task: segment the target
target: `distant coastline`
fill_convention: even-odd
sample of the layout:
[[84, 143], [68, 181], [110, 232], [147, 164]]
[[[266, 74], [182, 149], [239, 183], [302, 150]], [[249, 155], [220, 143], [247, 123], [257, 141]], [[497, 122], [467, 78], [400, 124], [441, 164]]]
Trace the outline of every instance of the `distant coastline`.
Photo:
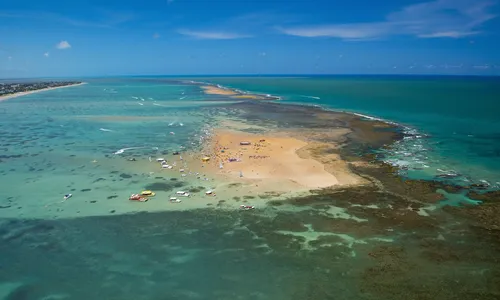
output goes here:
[[64, 85], [55, 86], [37, 89], [35, 90], [26, 91], [18, 92], [10, 94], [2, 95], [0, 97], [0, 102], [19, 97], [36, 93], [63, 88], [78, 86], [86, 84], [85, 82], [80, 82], [76, 83], [71, 83]]

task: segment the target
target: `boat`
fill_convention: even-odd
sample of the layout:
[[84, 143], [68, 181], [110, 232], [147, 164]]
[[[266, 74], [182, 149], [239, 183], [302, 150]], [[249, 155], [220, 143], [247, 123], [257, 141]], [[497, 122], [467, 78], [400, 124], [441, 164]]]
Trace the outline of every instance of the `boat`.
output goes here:
[[142, 191], [141, 194], [142, 196], [146, 196], [153, 197], [155, 196], [155, 193], [149, 190], [144, 190], [146, 191]]
[[188, 197], [191, 195], [187, 192], [182, 193], [184, 194], [178, 194], [179, 196]]
[[205, 191], [207, 192], [204, 194], [209, 195], [213, 194], [213, 191], [212, 190], [208, 190], [210, 191]]
[[66, 200], [72, 197], [72, 194], [67, 194], [64, 196], [64, 200]]
[[142, 195], [136, 194], [132, 194], [129, 198], [129, 200], [134, 201], [144, 202], [148, 201], [148, 198], [144, 197], [140, 196]]
[[163, 158], [157, 158], [156, 161], [158, 162], [162, 162], [166, 160]]
[[255, 209], [255, 206], [249, 205], [240, 205], [240, 209], [245, 210], [251, 210]]
[[175, 197], [170, 197], [170, 200], [169, 201], [173, 203], [179, 203], [183, 200], [178, 199]]

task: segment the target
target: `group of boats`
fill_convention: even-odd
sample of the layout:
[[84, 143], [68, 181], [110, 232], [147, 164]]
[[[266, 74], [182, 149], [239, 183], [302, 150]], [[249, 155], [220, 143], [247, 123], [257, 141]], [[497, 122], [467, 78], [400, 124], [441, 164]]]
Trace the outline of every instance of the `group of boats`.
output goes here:
[[[150, 197], [154, 197], [156, 194], [153, 192], [149, 190], [145, 190], [138, 194], [132, 194], [129, 198], [129, 200], [133, 201], [144, 202], [148, 201]], [[181, 191], [177, 191], [175, 196], [170, 197], [169, 200], [172, 203], [178, 203], [182, 202], [182, 200], [178, 198], [183, 197], [189, 197], [190, 193], [189, 192]], [[251, 210], [255, 209], [255, 206], [249, 205], [240, 205], [240, 209], [245, 210]], [[211, 190], [204, 192], [208, 196], [215, 196], [215, 192]]]
[[[134, 201], [144, 202], [148, 201], [150, 197], [154, 197], [156, 194], [153, 192], [149, 190], [144, 190], [146, 191], [143, 191], [139, 194], [132, 194], [129, 198], [129, 200]], [[177, 194], [175, 198], [174, 196], [170, 197], [169, 201], [175, 203], [179, 203], [183, 200], [178, 199], [177, 197], [189, 197], [191, 193], [183, 191], [179, 191], [175, 193]]]
[[154, 197], [156, 194], [153, 192], [149, 190], [144, 190], [146, 191], [143, 191], [139, 194], [132, 194], [129, 198], [129, 200], [143, 202], [147, 202], [149, 199], [149, 197]]

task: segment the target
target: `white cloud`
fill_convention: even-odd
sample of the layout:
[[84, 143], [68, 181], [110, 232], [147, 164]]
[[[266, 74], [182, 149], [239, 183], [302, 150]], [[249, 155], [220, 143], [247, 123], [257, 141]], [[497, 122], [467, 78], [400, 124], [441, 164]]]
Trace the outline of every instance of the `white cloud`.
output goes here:
[[49, 57], [50, 53], [49, 52], [45, 52], [44, 55], [45, 57]]
[[62, 50], [71, 48], [71, 45], [66, 41], [64, 40], [60, 42], [56, 45], [56, 48]]
[[495, 3], [489, 0], [436, 0], [407, 6], [398, 11], [391, 13], [383, 20], [378, 22], [334, 24], [303, 26], [284, 28], [277, 28], [282, 32], [289, 35], [305, 37], [331, 37], [349, 40], [366, 40], [382, 38], [395, 35], [410, 35], [422, 38], [459, 38], [474, 35], [481, 33], [481, 25], [497, 16], [488, 11]]
[[160, 34], [156, 33], [154, 33], [153, 36], [154, 39], [156, 39], [160, 38]]
[[181, 30], [176, 31], [180, 34], [188, 36], [199, 39], [212, 39], [216, 40], [233, 39], [248, 38], [252, 36], [235, 33], [220, 31], [198, 31], [186, 30]]

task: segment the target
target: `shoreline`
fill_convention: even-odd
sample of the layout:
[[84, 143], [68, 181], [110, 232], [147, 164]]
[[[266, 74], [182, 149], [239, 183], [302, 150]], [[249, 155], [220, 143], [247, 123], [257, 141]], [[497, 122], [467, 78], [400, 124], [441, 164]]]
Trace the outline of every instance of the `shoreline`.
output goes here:
[[79, 86], [87, 84], [86, 82], [82, 82], [80, 83], [67, 85], [54, 87], [45, 88], [31, 91], [15, 93], [2, 96], [0, 96], [0, 102], [19, 97], [37, 93], [47, 91], [59, 89], [63, 88]]

